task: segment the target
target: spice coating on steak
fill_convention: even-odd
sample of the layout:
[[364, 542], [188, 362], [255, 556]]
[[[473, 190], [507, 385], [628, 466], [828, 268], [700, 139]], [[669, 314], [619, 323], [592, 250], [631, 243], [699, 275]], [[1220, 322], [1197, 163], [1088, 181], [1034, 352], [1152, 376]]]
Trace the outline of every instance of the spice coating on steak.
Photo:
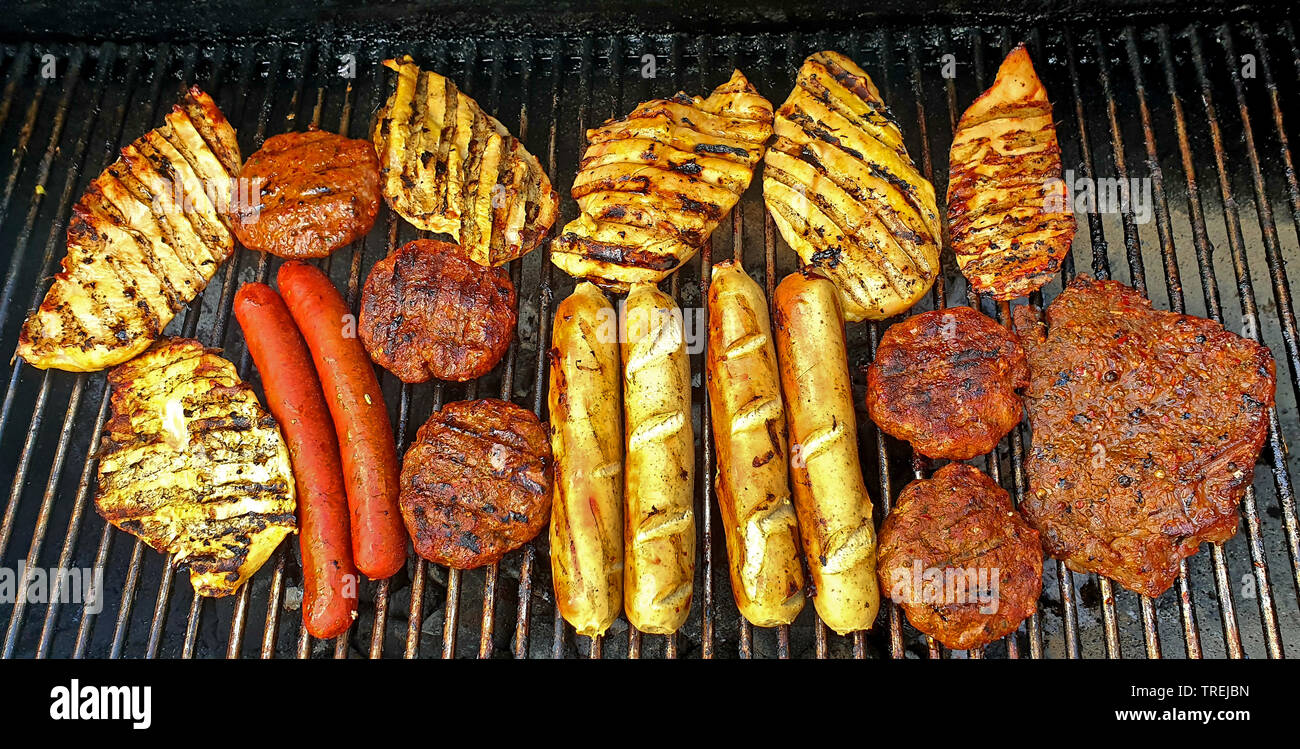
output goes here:
[[366, 234], [374, 224], [380, 200], [379, 162], [371, 143], [313, 129], [306, 131], [271, 136], [246, 162], [241, 177], [260, 189], [258, 203], [238, 206], [233, 229], [243, 246], [287, 258], [315, 258], [324, 257]]
[[917, 452], [929, 457], [962, 460], [989, 453], [1020, 420], [1023, 410], [1018, 391], [1029, 385], [1029, 371], [1024, 352], [1012, 333], [971, 307], [956, 307], [915, 315], [890, 327], [882, 338], [874, 360], [867, 370], [867, 407], [872, 420], [887, 434], [909, 441]]
[[454, 381], [469, 381], [490, 372], [509, 349], [516, 321], [516, 292], [507, 269], [482, 266], [468, 259], [457, 245], [437, 240], [413, 240], [374, 265], [364, 284], [358, 332], [372, 359], [407, 383], [421, 383], [433, 378]]
[[952, 649], [971, 649], [991, 643], [1016, 630], [1035, 610], [1042, 583], [1042, 552], [1038, 534], [1014, 509], [1007, 492], [981, 471], [965, 464], [954, 463], [944, 466], [929, 479], [910, 482], [881, 526], [878, 571], [880, 585], [903, 610], [912, 625]]
[[400, 508], [417, 553], [428, 561], [458, 569], [469, 569], [493, 563], [538, 535], [550, 516], [552, 463], [547, 430], [532, 412], [509, 402], [492, 399], [448, 403], [421, 427], [404, 458], [401, 476]]
[[1042, 313], [1032, 306], [1016, 309], [1015, 325], [1030, 362], [1031, 384], [1025, 396], [1034, 438], [1027, 465], [1031, 491], [1020, 508], [1042, 535], [1045, 549], [1072, 569], [1099, 573], [1138, 593], [1156, 597], [1174, 584], [1181, 560], [1194, 554], [1202, 542], [1222, 542], [1237, 532], [1239, 500], [1252, 481], [1255, 463], [1264, 442], [1275, 389], [1275, 363], [1267, 347], [1233, 334], [1211, 320], [1157, 310], [1139, 292], [1120, 283], [1080, 276]]

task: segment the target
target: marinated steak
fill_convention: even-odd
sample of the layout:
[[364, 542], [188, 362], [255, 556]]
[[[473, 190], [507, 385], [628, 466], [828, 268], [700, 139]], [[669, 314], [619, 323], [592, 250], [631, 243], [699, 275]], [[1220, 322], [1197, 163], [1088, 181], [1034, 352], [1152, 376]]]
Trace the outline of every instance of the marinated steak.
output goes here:
[[1220, 324], [1203, 318], [1155, 310], [1139, 292], [1120, 283], [1080, 276], [1042, 313], [1032, 306], [1016, 309], [1015, 325], [1029, 360], [1032, 381], [1025, 396], [1034, 438], [1027, 466], [1031, 492], [1020, 508], [1041, 533], [1046, 551], [1076, 571], [1098, 572], [1139, 593], [1155, 597], [1169, 588], [1178, 575], [1179, 561], [1194, 554], [1203, 541], [1220, 542], [1234, 535], [1238, 524], [1238, 503], [1252, 479], [1255, 462], [1266, 436], [1268, 410], [1274, 401], [1275, 363], [1267, 348], [1225, 330]]

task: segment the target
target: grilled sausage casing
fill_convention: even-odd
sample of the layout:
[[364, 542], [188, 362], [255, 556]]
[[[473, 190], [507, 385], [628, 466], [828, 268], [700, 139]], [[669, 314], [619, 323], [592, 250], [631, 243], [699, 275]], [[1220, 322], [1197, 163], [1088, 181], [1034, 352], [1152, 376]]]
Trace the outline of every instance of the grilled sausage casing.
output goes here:
[[766, 301], [758, 285], [734, 262], [724, 262], [713, 267], [708, 299], [707, 383], [717, 455], [717, 495], [725, 532], [733, 594], [740, 612], [756, 626], [775, 626], [791, 623], [803, 607], [803, 581], [795, 514], [789, 490], [785, 417]]
[[626, 447], [624, 604], [629, 622], [643, 633], [672, 634], [683, 625], [691, 606], [695, 560], [694, 473], [694, 436], [691, 418], [691, 377], [680, 310], [672, 298], [649, 283], [635, 283], [629, 292], [621, 321]]
[[815, 592], [813, 605], [824, 622], [839, 634], [870, 628], [880, 606], [876, 575], [876, 546], [871, 500], [862, 477], [858, 454], [856, 425], [843, 322], [836, 287], [828, 279], [796, 272], [784, 280], [776, 290], [776, 330], [781, 379], [789, 414], [792, 485], [804, 552]]
[[290, 456], [296, 485], [303, 573], [303, 620], [309, 634], [319, 639], [334, 638], [347, 630], [356, 616], [357, 580], [352, 555], [347, 504], [338, 443], [326, 402], [308, 349], [280, 295], [263, 283], [243, 284], [235, 295], [234, 312], [262, 381], [269, 410], [279, 423]]
[[550, 535], [552, 569], [557, 608], [579, 634], [594, 637], [604, 633], [621, 612], [623, 576], [623, 443], [617, 313], [597, 286], [583, 282], [557, 309], [553, 330], [550, 373], [549, 406], [554, 473], [554, 489]]
[[312, 354], [340, 444], [342, 467], [350, 512], [354, 563], [369, 579], [384, 579], [394, 574], [405, 565], [407, 538], [398, 507], [399, 473], [394, 438], [385, 403], [374, 368], [359, 339], [345, 332], [345, 321], [351, 317], [349, 309], [330, 279], [316, 267], [295, 260], [281, 265], [277, 278], [281, 293]]

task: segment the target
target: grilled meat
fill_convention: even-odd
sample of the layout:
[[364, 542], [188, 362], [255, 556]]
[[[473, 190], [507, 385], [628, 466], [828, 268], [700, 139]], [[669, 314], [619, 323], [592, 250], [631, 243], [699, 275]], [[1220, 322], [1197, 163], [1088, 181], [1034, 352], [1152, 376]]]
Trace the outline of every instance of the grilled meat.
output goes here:
[[235, 233], [245, 247], [288, 258], [322, 258], [370, 231], [377, 215], [380, 198], [378, 161], [371, 143], [313, 129], [306, 131], [271, 136], [245, 163], [242, 174], [247, 184], [258, 185], [260, 201], [236, 207]]
[[536, 536], [550, 519], [552, 463], [547, 431], [532, 412], [509, 402], [493, 399], [448, 403], [422, 426], [403, 460], [400, 501], [402, 515], [417, 551], [424, 559], [457, 569], [470, 569], [495, 562]]
[[516, 291], [505, 268], [486, 268], [467, 259], [459, 246], [433, 240], [413, 240], [373, 266], [364, 286], [358, 332], [372, 359], [407, 383], [425, 382], [431, 378], [454, 381], [469, 381], [490, 372], [510, 347], [516, 320]]
[[968, 465], [955, 463], [942, 467], [931, 479], [913, 481], [905, 487], [881, 528], [878, 574], [882, 588], [899, 604], [914, 627], [952, 649], [970, 649], [989, 644], [1015, 631], [1035, 610], [1042, 583], [1042, 551], [1038, 534], [1015, 510], [1007, 493], [984, 473]]
[[96, 508], [106, 520], [158, 550], [175, 554], [175, 563], [188, 565], [193, 586], [198, 595], [217, 597], [232, 594], [258, 569], [286, 535], [295, 531], [295, 488], [288, 451], [274, 419], [261, 408], [252, 389], [238, 379], [234, 365], [191, 339], [165, 338], [137, 357], [109, 372], [112, 414], [100, 452]]
[[552, 262], [571, 275], [619, 291], [627, 291], [632, 282], [659, 282], [693, 256], [748, 186], [772, 130], [772, 107], [738, 70], [706, 99], [679, 93], [671, 98], [645, 101], [624, 117], [613, 119], [587, 132], [588, 145], [571, 192], [582, 213], [567, 225], [552, 246]]
[[887, 434], [909, 441], [916, 451], [928, 457], [963, 460], [987, 453], [1020, 421], [1023, 410], [1018, 391], [1029, 385], [1029, 371], [1024, 352], [1014, 336], [1000, 325], [968, 306], [918, 314], [890, 327], [882, 337], [874, 360], [868, 369], [866, 405], [872, 420]]
[[1044, 285], [1058, 270], [1071, 245], [1076, 223], [1067, 202], [1051, 105], [1024, 46], [1020, 45], [1003, 61], [993, 85], [963, 113], [951, 147], [948, 198], [948, 219], [951, 243], [961, 269], [975, 290], [1001, 300], [1025, 296]]
[[240, 157], [233, 129], [208, 95], [195, 87], [188, 91], [159, 128], [150, 131], [123, 149], [121, 157], [96, 178], [76, 205], [68, 226], [67, 255], [40, 307], [24, 322], [16, 354], [33, 366], [74, 371], [96, 371], [126, 361], [149, 347], [179, 310], [202, 291], [235, 246], [228, 215], [231, 180], [240, 174]]
[[397, 73], [396, 88], [378, 114], [372, 137], [380, 161], [384, 196], [394, 211], [418, 228], [449, 235], [466, 250], [470, 259], [484, 266], [499, 266], [532, 251], [544, 238], [557, 217], [558, 197], [536, 158], [497, 120], [483, 111], [476, 102], [459, 91], [453, 82], [434, 72], [422, 71], [409, 56], [385, 61], [384, 65]]
[[1042, 314], [1033, 307], [1016, 308], [1016, 328], [1028, 357], [1032, 378], [1025, 396], [1034, 438], [1027, 465], [1031, 491], [1020, 508], [1041, 533], [1046, 550], [1076, 571], [1098, 572], [1137, 592], [1155, 597], [1169, 588], [1178, 575], [1179, 561], [1194, 554], [1202, 542], [1222, 542], [1237, 532], [1239, 500], [1252, 482], [1254, 467], [1266, 435], [1275, 388], [1275, 363], [1267, 347], [1235, 335], [1211, 320], [1155, 310], [1139, 292], [1120, 283], [1078, 276]]
[[834, 52], [819, 52], [806, 59], [797, 76], [795, 88], [776, 114], [775, 139], [765, 158], [764, 199], [776, 226], [800, 258], [838, 285], [844, 301], [843, 310], [847, 320], [883, 319], [907, 310], [931, 288], [939, 269], [940, 224], [933, 188], [908, 157], [900, 131], [868, 75], [847, 57]]

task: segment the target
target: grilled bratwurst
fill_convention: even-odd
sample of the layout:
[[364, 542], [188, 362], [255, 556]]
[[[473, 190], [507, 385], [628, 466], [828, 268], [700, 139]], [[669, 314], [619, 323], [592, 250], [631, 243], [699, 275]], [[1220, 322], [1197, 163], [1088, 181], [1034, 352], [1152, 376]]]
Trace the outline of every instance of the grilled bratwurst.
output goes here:
[[644, 102], [628, 114], [587, 132], [588, 145], [571, 191], [582, 213], [565, 227], [552, 248], [552, 261], [569, 274], [621, 292], [637, 281], [657, 283], [690, 259], [739, 199], [748, 186], [772, 130], [772, 107], [737, 69], [729, 81], [717, 87], [707, 99], [679, 93], [672, 98]]

